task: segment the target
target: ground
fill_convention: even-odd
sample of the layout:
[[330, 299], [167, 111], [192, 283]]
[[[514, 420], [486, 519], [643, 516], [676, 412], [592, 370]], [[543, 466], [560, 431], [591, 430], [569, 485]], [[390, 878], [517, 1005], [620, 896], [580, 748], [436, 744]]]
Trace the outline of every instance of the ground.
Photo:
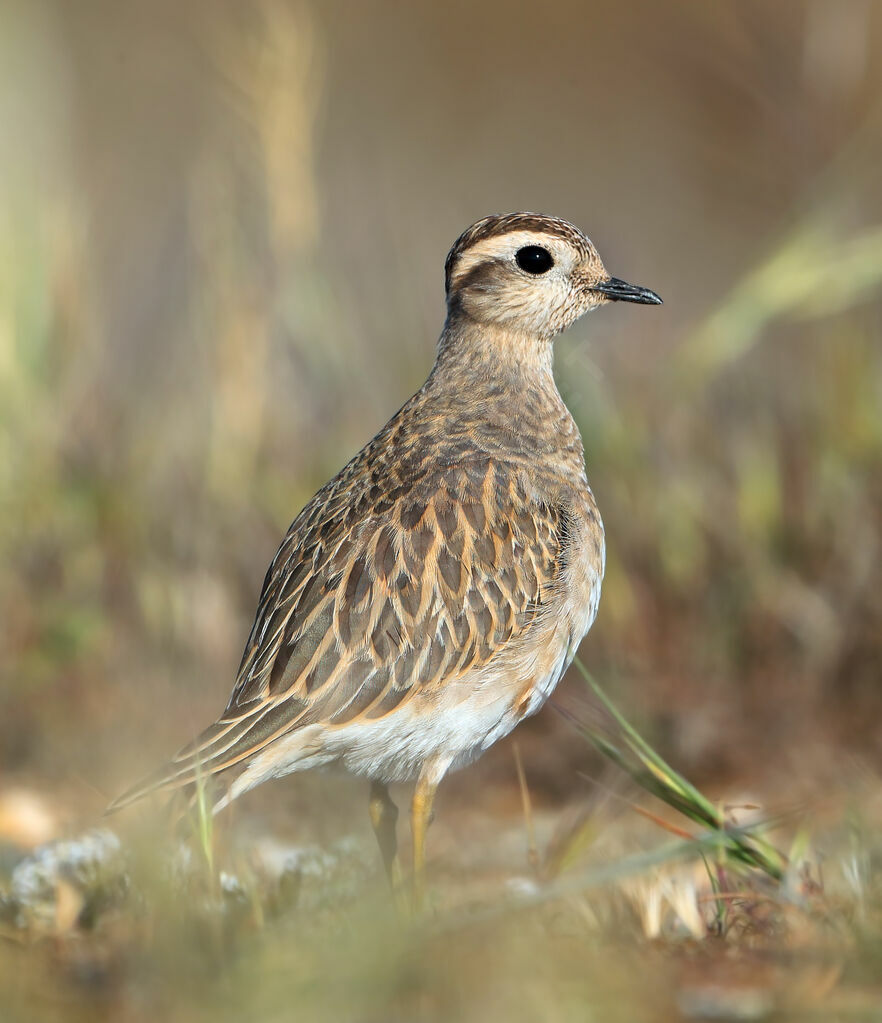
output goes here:
[[731, 825], [759, 825], [763, 838], [788, 857], [781, 881], [728, 859], [707, 832], [647, 796], [611, 767], [566, 806], [550, 805], [509, 784], [470, 789], [467, 771], [453, 781], [431, 832], [429, 906], [419, 917], [397, 911], [387, 889], [363, 805], [363, 783], [342, 776], [307, 777], [276, 783], [214, 823], [194, 815], [175, 829], [162, 806], [144, 806], [80, 834], [26, 851], [27, 834], [52, 825], [52, 810], [35, 791], [6, 792], [1, 816], [6, 831], [0, 984], [6, 1020], [236, 1020], [240, 1019], [413, 1020], [506, 1018], [513, 1020], [882, 1020], [882, 888], [874, 874], [881, 855], [882, 788], [876, 778], [856, 771], [850, 785], [816, 800], [810, 812], [775, 813], [752, 804], [725, 809]]

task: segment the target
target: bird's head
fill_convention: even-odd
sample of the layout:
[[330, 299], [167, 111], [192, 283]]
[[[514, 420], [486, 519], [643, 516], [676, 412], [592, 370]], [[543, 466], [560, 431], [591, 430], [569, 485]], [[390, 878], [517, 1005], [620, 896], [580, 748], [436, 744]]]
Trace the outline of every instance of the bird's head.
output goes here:
[[609, 276], [592, 242], [574, 226], [560, 219], [527, 212], [483, 218], [463, 233], [449, 252], [445, 266], [448, 315], [549, 340], [594, 307], [613, 300], [659, 305], [662, 300], [654, 292]]

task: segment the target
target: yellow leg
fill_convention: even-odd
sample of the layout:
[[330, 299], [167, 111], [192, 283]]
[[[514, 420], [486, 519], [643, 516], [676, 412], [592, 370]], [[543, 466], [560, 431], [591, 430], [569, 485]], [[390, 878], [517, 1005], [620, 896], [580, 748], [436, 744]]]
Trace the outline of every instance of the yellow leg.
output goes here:
[[398, 810], [391, 798], [387, 786], [374, 780], [371, 784], [369, 810], [371, 820], [389, 882], [396, 899], [400, 898], [401, 888], [401, 871], [397, 851], [397, 827]]
[[433, 815], [433, 803], [442, 772], [424, 768], [417, 781], [412, 800], [411, 815], [413, 846], [413, 904], [414, 912], [419, 912], [423, 908], [424, 894], [425, 856], [426, 834]]

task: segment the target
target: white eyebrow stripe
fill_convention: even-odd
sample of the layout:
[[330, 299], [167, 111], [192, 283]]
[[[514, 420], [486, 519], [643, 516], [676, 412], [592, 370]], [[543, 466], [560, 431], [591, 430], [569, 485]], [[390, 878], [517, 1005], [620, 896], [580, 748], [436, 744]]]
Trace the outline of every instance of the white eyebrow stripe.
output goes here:
[[521, 247], [540, 244], [549, 249], [558, 261], [562, 252], [572, 250], [572, 246], [562, 238], [558, 238], [544, 231], [517, 230], [483, 239], [471, 246], [462, 253], [454, 266], [451, 287], [455, 286], [459, 280], [476, 266], [491, 259], [506, 259]]

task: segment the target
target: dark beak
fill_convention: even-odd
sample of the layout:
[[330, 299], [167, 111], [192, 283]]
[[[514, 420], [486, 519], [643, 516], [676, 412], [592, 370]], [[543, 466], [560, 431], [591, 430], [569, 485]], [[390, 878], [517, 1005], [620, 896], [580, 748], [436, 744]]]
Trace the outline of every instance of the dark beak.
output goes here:
[[662, 304], [662, 299], [654, 292], [646, 288], [630, 284], [618, 278], [611, 277], [607, 280], [593, 286], [592, 290], [600, 292], [607, 296], [612, 301], [624, 301], [643, 304]]

